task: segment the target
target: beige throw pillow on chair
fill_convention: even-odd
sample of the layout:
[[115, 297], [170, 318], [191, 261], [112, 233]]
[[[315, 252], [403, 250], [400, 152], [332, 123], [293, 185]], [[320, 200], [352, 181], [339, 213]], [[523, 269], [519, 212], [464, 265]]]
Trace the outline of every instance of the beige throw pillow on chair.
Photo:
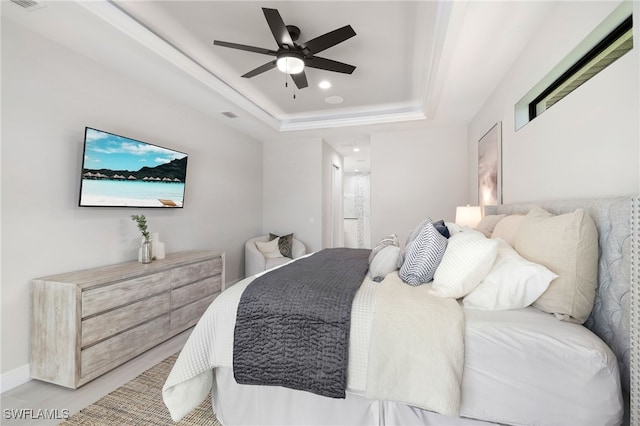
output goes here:
[[281, 253], [279, 247], [279, 238], [276, 238], [267, 242], [255, 241], [256, 246], [258, 250], [262, 253], [265, 259], [275, 258], [279, 258], [284, 257]]

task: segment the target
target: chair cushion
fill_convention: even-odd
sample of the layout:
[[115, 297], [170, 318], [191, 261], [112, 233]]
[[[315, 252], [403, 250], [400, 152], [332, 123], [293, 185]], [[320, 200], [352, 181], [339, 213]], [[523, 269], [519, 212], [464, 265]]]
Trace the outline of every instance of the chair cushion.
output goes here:
[[283, 256], [282, 257], [276, 258], [270, 258], [266, 260], [265, 266], [265, 270], [267, 270], [287, 263], [291, 261], [292, 260], [288, 258]]
[[278, 258], [282, 258], [283, 256], [280, 251], [279, 246], [279, 237], [268, 242], [256, 241], [255, 242], [257, 249], [261, 252], [265, 259]]

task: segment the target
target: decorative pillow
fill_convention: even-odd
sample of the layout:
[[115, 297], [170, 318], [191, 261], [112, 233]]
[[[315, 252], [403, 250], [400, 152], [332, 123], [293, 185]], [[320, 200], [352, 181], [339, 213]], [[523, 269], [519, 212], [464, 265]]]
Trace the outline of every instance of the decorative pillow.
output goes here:
[[292, 258], [293, 233], [284, 236], [280, 236], [270, 233], [269, 236], [269, 241], [279, 238], [279, 242], [278, 244], [280, 252], [284, 257]]
[[428, 224], [432, 224], [431, 218], [428, 217], [421, 222], [413, 231], [411, 231], [407, 238], [407, 240], [405, 244], [404, 251], [401, 251], [399, 258], [398, 256], [398, 261], [397, 266], [399, 270], [405, 261], [405, 257], [407, 249], [424, 228]]
[[431, 292], [441, 297], [459, 298], [464, 296], [473, 290], [487, 274], [491, 268], [496, 258], [498, 245], [497, 241], [486, 238], [482, 233], [475, 231], [466, 231], [455, 234], [451, 237], [441, 262], [435, 273]]
[[501, 239], [495, 239], [498, 244], [498, 250], [495, 262], [487, 275], [473, 291], [463, 298], [464, 307], [491, 310], [503, 310], [524, 308], [532, 304], [549, 286], [551, 281], [558, 276], [541, 265], [529, 261], [523, 258], [505, 241]]
[[524, 215], [508, 215], [502, 219], [496, 224], [491, 236], [491, 238], [500, 238], [507, 242], [513, 247], [515, 247], [515, 241], [517, 233], [521, 223], [524, 218]]
[[425, 219], [419, 224], [416, 227], [409, 235], [406, 242], [405, 247], [406, 247], [413, 241], [414, 241], [427, 224], [431, 224], [432, 222], [431, 218], [429, 216]]
[[442, 258], [447, 247], [447, 239], [440, 234], [430, 222], [425, 224], [417, 236], [408, 245], [405, 252], [405, 259], [400, 268], [399, 276], [406, 283], [412, 285], [418, 285], [432, 281], [435, 272]]
[[369, 269], [369, 273], [373, 281], [380, 282], [386, 277], [386, 275], [397, 270], [397, 258], [400, 253], [400, 247], [393, 245], [389, 245], [384, 247], [376, 254], [371, 263]]
[[399, 246], [398, 238], [396, 234], [391, 234], [382, 238], [374, 248], [371, 252], [369, 259], [369, 265], [373, 261], [374, 257], [383, 249], [388, 246]]
[[476, 224], [475, 230], [483, 233], [487, 238], [491, 238], [494, 229], [498, 223], [502, 219], [507, 216], [504, 213], [499, 215], [488, 215], [481, 219], [477, 226]]
[[589, 215], [582, 209], [577, 209], [575, 212], [556, 216], [540, 208], [533, 208], [524, 218], [516, 235], [515, 248], [521, 256], [533, 262], [543, 265], [558, 275], [545, 292], [534, 302], [533, 306], [548, 313], [552, 313], [559, 319], [582, 324], [587, 320], [593, 307], [597, 283], [598, 261], [598, 234], [595, 224]]
[[443, 219], [439, 221], [433, 223], [433, 224], [436, 229], [440, 234], [446, 238], [450, 238], [450, 234], [449, 230], [445, 224]]
[[267, 242], [255, 241], [256, 246], [266, 259], [284, 257], [281, 253], [279, 247], [279, 236], [277, 238]]

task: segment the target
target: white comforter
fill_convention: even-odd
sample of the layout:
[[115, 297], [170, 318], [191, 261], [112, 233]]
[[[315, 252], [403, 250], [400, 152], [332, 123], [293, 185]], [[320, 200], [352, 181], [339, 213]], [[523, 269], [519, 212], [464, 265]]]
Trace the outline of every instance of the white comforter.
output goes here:
[[[458, 415], [460, 404], [460, 381], [462, 377], [464, 317], [456, 301], [430, 296], [424, 287], [413, 288], [402, 284], [396, 274], [392, 274], [380, 285], [367, 278], [355, 296], [352, 309], [348, 376], [347, 385], [349, 390], [367, 394], [371, 398], [382, 398], [406, 403], [448, 415]], [[214, 367], [232, 367], [233, 353], [233, 338], [237, 307], [243, 291], [254, 278], [250, 277], [226, 290], [213, 302], [195, 328], [179, 356], [163, 388], [163, 399], [174, 421], [178, 421], [201, 403], [211, 390]], [[411, 359], [429, 360], [435, 351], [447, 353], [447, 357], [435, 357], [433, 362], [417, 362], [420, 368], [411, 370], [411, 374], [396, 374], [389, 366], [394, 365], [401, 369]], [[407, 308], [407, 297], [413, 301], [414, 310]], [[376, 318], [376, 299], [381, 306], [380, 314]], [[420, 342], [424, 337], [435, 343], [426, 345]], [[434, 309], [417, 309], [427, 304]], [[414, 323], [408, 323], [407, 318], [413, 318]], [[433, 383], [443, 383], [439, 388]]]

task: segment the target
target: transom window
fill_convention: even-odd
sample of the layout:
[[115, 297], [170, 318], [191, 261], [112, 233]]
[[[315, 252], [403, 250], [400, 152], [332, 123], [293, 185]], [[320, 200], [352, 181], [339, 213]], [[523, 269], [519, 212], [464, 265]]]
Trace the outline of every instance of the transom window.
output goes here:
[[548, 109], [633, 48], [632, 16], [630, 16], [610, 33], [604, 39], [588, 52], [529, 104], [529, 122]]

